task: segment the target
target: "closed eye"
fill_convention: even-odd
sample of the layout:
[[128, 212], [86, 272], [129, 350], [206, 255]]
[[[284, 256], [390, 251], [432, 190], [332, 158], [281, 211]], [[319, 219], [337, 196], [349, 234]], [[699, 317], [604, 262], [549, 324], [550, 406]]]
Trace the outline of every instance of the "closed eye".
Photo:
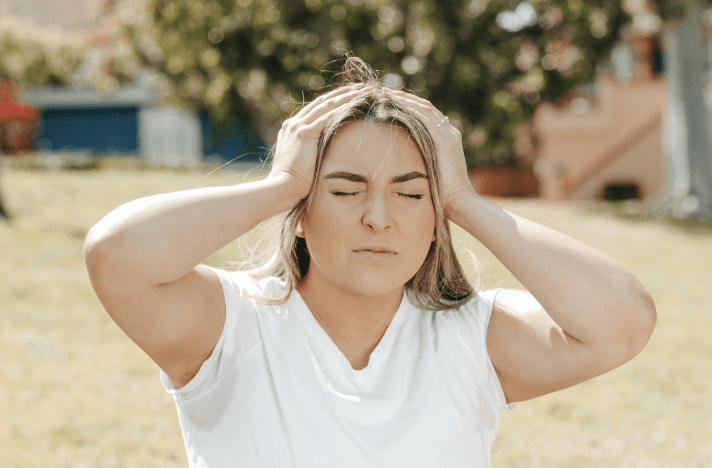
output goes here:
[[411, 194], [399, 193], [400, 196], [411, 199], [420, 199], [424, 196], [421, 194]]
[[[332, 192], [332, 194], [338, 197], [346, 197], [355, 196], [359, 194], [359, 192], [346, 192], [334, 191], [336, 192]], [[421, 194], [416, 194], [398, 193], [398, 195], [404, 198], [413, 199], [418, 199], [416, 200], [422, 199], [423, 195]]]
[[331, 193], [336, 196], [343, 197], [355, 196], [360, 192], [335, 192], [337, 191]]

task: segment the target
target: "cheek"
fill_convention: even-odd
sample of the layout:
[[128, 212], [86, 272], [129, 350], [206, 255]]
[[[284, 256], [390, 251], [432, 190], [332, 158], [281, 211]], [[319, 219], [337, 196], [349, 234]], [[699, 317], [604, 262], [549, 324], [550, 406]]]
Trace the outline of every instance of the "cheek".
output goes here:
[[332, 252], [338, 249], [337, 240], [345, 238], [345, 215], [343, 210], [338, 210], [329, 205], [328, 201], [316, 200], [310, 211], [305, 218], [303, 226], [308, 246], [318, 255], [317, 251], [325, 251]]
[[413, 275], [419, 269], [427, 256], [434, 238], [436, 221], [434, 209], [431, 207], [418, 211], [414, 216], [408, 217], [407, 222], [403, 226], [403, 230], [406, 234], [404, 237], [405, 250], [411, 253], [408, 260], [409, 268], [414, 269]]
[[415, 211], [408, 216], [404, 224], [406, 232], [414, 233], [410, 237], [413, 241], [424, 242], [427, 240], [428, 244], [432, 240], [432, 236], [435, 230], [436, 220], [434, 208], [430, 205], [425, 205], [425, 206]]

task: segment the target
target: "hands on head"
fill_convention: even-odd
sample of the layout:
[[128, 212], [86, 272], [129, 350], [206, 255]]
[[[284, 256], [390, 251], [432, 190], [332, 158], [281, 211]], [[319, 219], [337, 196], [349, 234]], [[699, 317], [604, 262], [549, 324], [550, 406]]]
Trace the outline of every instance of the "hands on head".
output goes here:
[[403, 106], [420, 119], [430, 133], [436, 152], [436, 161], [440, 178], [440, 192], [442, 204], [447, 214], [453, 200], [464, 194], [473, 193], [473, 189], [469, 181], [460, 132], [446, 120], [443, 113], [430, 102], [411, 93], [380, 86], [359, 83], [342, 86], [322, 95], [300, 109], [295, 115], [284, 121], [279, 133], [270, 175], [274, 177], [287, 177], [293, 184], [301, 199], [306, 198], [311, 190], [316, 169], [317, 154], [320, 138], [331, 118], [354, 100], [364, 97], [371, 93], [386, 93], [396, 102]]
[[441, 185], [440, 188], [442, 204], [447, 214], [453, 201], [463, 194], [474, 193], [474, 189], [470, 183], [462, 143], [462, 136], [459, 130], [449, 122], [445, 115], [429, 101], [413, 94], [400, 90], [388, 89], [390, 93], [396, 101], [403, 105], [416, 115], [426, 126], [434, 142]]
[[342, 106], [361, 94], [368, 92], [369, 88], [360, 83], [341, 87], [320, 96], [310, 103], [301, 108], [297, 114], [284, 121], [278, 135], [272, 167], [270, 172], [271, 176], [285, 176], [292, 180], [301, 199], [307, 197], [311, 189], [315, 170], [316, 159], [319, 140], [329, 118]]

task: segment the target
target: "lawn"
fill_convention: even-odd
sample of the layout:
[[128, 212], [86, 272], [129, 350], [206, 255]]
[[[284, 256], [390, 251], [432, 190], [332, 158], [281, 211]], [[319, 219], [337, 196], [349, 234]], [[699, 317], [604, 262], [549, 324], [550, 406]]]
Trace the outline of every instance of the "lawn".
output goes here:
[[[156, 365], [120, 331], [103, 310], [89, 284], [82, 257], [82, 245], [88, 229], [114, 207], [146, 195], [212, 185], [226, 185], [244, 180], [240, 173], [224, 169], [207, 176], [206, 172], [108, 169], [87, 171], [42, 171], [13, 168], [2, 171], [2, 189], [8, 209], [16, 216], [11, 224], [0, 222], [0, 340], [3, 364], [0, 368], [0, 459], [5, 467], [186, 467], [187, 463], [173, 399], [162, 389]], [[691, 222], [673, 222], [625, 214], [621, 206], [580, 205], [554, 206], [535, 200], [496, 200], [504, 208], [568, 234], [608, 254], [633, 270], [655, 299], [658, 313], [657, 328], [646, 348], [636, 359], [605, 375], [563, 391], [521, 404], [512, 412], [505, 412], [493, 450], [493, 468], [618, 467], [710, 467], [712, 461], [712, 341], [708, 338], [712, 316], [712, 226]], [[454, 227], [458, 248], [469, 248], [480, 259], [486, 286], [520, 287], [515, 278], [475, 240]], [[235, 242], [205, 261], [217, 267], [240, 256]]]

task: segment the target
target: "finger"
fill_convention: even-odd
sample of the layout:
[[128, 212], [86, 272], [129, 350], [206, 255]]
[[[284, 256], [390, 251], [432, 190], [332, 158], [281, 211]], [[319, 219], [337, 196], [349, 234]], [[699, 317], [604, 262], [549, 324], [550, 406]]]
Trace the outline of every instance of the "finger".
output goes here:
[[409, 110], [425, 124], [431, 132], [432, 134], [432, 129], [434, 125], [431, 119], [427, 117], [422, 113], [418, 110], [413, 108], [409, 108]]
[[314, 105], [314, 106], [307, 110], [301, 115], [298, 114], [305, 124], [309, 124], [326, 113], [351, 101], [358, 96], [369, 92], [373, 87], [360, 87], [362, 88], [353, 89], [328, 98]]
[[316, 136], [320, 136], [322, 131], [324, 130], [330, 118], [334, 115], [339, 111], [341, 106], [338, 106], [326, 111], [320, 115], [315, 117], [314, 120], [309, 123], [304, 125], [304, 128], [308, 129], [310, 133]]
[[436, 108], [431, 102], [423, 98], [416, 96], [411, 93], [407, 93], [400, 91], [397, 93], [392, 95], [393, 98], [407, 106], [416, 108], [426, 113], [430, 111], [436, 115], [443, 115], [443, 113]]
[[393, 93], [393, 97], [398, 97], [412, 103], [432, 109], [436, 114], [442, 114], [430, 101], [424, 98], [418, 96], [412, 93], [407, 92], [400, 90], [388, 89], [388, 92]]
[[440, 122], [445, 116], [431, 104], [425, 104], [419, 100], [410, 98], [405, 96], [393, 96], [394, 99], [412, 111], [417, 113], [425, 122], [436, 124]]
[[433, 112], [434, 106], [427, 106], [416, 100], [412, 100], [408, 101], [405, 96], [394, 96], [395, 100], [405, 106], [425, 124], [432, 136], [443, 133], [458, 136], [459, 130], [449, 122], [441, 112], [437, 111], [437, 114]]
[[319, 96], [315, 99], [300, 109], [300, 113], [303, 112], [308, 112], [316, 106], [321, 103], [328, 99], [336, 97], [345, 93], [351, 92], [365, 87], [365, 85], [361, 83], [356, 84], [343, 86], [336, 89], [330, 91]]

